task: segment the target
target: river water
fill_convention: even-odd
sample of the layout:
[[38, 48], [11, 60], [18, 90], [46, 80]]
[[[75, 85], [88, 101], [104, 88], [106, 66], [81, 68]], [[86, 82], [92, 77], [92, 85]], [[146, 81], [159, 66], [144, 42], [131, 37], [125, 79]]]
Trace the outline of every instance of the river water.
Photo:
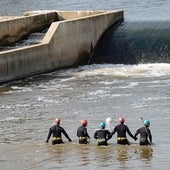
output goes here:
[[[147, 50], [145, 43], [134, 55], [138, 60], [137, 64], [126, 65], [122, 63], [113, 64], [104, 62], [99, 64], [93, 64], [70, 69], [57, 71], [50, 73], [32, 77], [0, 86], [0, 169], [7, 170], [15, 169], [22, 170], [26, 169], [37, 170], [70, 169], [85, 169], [144, 170], [169, 170], [170, 162], [169, 122], [170, 118], [169, 114], [170, 108], [170, 80], [169, 43], [169, 37], [165, 38], [163, 33], [158, 31], [152, 35], [158, 35], [162, 41], [160, 46], [156, 42], [156, 48], [161, 50], [162, 44], [164, 48], [163, 52], [158, 56], [153, 47], [149, 43]], [[129, 49], [137, 50], [139, 47], [134, 39], [129, 38], [129, 24], [138, 21], [139, 25], [133, 30], [140, 30], [140, 26], [147, 22], [151, 21], [165, 23], [166, 26], [161, 30], [169, 31], [170, 12], [170, 1], [150, 0], [152, 1], [127, 1], [123, 0], [115, 1], [107, 1], [101, 0], [96, 2], [91, 0], [86, 1], [78, 0], [50, 1], [40, 0], [33, 1], [9, 0], [0, 0], [0, 15], [22, 15], [23, 12], [30, 10], [46, 10], [50, 9], [65, 10], [85, 10], [108, 9], [123, 9], [125, 12], [125, 24], [123, 27], [128, 38], [125, 40], [129, 42]], [[100, 121], [104, 121], [108, 117], [113, 118], [109, 128], [110, 129], [118, 124], [118, 118], [123, 115], [126, 120], [125, 122], [133, 133], [142, 126], [141, 117], [151, 120], [151, 126], [150, 127], [153, 137], [154, 146], [150, 147], [139, 147], [138, 141], [134, 141], [129, 136], [128, 138], [132, 145], [128, 146], [120, 146], [116, 145], [116, 134], [109, 142], [109, 146], [105, 147], [97, 147], [93, 135], [95, 131], [99, 126]], [[56, 146], [52, 146], [50, 141], [47, 145], [45, 142], [49, 129], [53, 124], [55, 117], [60, 117], [62, 120], [62, 125], [65, 129], [73, 141], [69, 144], [63, 136], [63, 140], [67, 143]], [[76, 135], [76, 131], [80, 124], [80, 120], [84, 118], [88, 120], [88, 132], [91, 137], [89, 145], [79, 145]], [[119, 46], [123, 38], [117, 34], [122, 31], [118, 30], [115, 36]], [[154, 60], [147, 60], [151, 56], [157, 56]], [[140, 38], [146, 34], [142, 31]], [[146, 38], [141, 38], [144, 43]], [[141, 51], [144, 51], [141, 58]], [[137, 32], [133, 32], [133, 37]]]

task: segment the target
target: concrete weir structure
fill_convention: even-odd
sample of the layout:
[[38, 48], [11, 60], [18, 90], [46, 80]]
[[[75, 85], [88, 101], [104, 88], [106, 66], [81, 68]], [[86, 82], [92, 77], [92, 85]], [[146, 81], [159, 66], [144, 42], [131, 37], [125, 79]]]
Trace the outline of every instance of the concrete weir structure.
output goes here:
[[64, 68], [68, 68], [80, 65], [87, 63], [92, 49], [90, 48], [95, 46], [101, 36], [106, 30], [117, 22], [122, 22], [124, 17], [123, 11], [118, 11], [36, 11], [26, 12], [24, 16], [19, 17], [6, 20], [2, 20], [0, 23], [0, 46], [8, 45], [20, 40], [24, 37], [35, 31], [45, 29], [43, 28], [48, 27], [48, 30], [40, 43], [10, 50], [2, 51], [0, 53], [0, 83], [8, 82], [14, 80], [42, 73]]

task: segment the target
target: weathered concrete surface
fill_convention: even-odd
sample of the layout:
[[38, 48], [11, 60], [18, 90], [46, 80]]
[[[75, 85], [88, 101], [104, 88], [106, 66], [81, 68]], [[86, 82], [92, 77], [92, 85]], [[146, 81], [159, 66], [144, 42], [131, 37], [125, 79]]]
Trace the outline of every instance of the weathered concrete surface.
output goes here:
[[56, 12], [51, 12], [49, 13], [39, 14], [30, 16], [14, 17], [3, 17], [7, 19], [6, 20], [1, 17], [4, 20], [1, 20], [0, 25], [0, 45], [9, 45], [19, 40], [33, 32], [37, 31], [42, 30], [46, 27], [50, 26], [51, 23], [54, 22], [58, 20]]
[[[52, 23], [42, 42], [39, 44], [7, 51], [0, 52], [0, 83], [33, 75], [37, 74], [67, 67], [72, 67], [81, 64], [86, 60], [87, 61], [89, 57], [91, 49], [91, 43], [94, 47], [97, 42], [104, 31], [110, 26], [116, 22], [123, 19], [123, 11], [98, 11], [93, 13], [92, 11], [83, 12], [79, 11], [71, 13], [72, 12], [65, 12], [59, 11], [57, 13], [57, 17], [60, 21]], [[30, 17], [37, 16], [32, 13]], [[44, 13], [41, 14], [44, 15]]]

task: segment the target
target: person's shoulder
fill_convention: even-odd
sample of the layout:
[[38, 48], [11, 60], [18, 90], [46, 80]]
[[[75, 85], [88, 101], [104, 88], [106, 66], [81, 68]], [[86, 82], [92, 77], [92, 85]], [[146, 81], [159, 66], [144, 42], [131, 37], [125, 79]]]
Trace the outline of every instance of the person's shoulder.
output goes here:
[[99, 131], [107, 131], [107, 129], [99, 129]]
[[113, 130], [115, 130], [119, 128], [120, 126], [120, 124], [116, 125], [113, 127]]
[[121, 123], [116, 126], [117, 127], [128, 127], [124, 124]]
[[78, 129], [81, 129], [82, 127], [83, 126], [79, 126]]
[[122, 124], [125, 129], [128, 130], [129, 130], [129, 128], [126, 124]]
[[57, 125], [53, 125], [53, 127], [52, 125], [50, 129], [54, 129], [56, 126]]
[[54, 124], [54, 125], [50, 127], [52, 128], [58, 126], [56, 125], [58, 124]]
[[140, 127], [137, 131], [143, 132], [141, 131], [146, 131], [145, 127]]
[[108, 133], [112, 133], [107, 129], [104, 130]]
[[62, 126], [58, 126], [59, 128], [64, 129]]
[[117, 124], [115, 127], [115, 128], [121, 126], [121, 124]]

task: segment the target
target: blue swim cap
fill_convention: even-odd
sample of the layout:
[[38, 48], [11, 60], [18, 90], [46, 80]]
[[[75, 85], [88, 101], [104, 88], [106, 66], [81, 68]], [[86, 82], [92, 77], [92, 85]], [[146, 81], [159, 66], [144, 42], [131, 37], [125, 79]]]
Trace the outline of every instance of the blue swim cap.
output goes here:
[[150, 125], [150, 121], [148, 120], [144, 120], [144, 125], [149, 126]]
[[106, 124], [103, 122], [101, 122], [100, 125], [100, 127], [105, 128]]

